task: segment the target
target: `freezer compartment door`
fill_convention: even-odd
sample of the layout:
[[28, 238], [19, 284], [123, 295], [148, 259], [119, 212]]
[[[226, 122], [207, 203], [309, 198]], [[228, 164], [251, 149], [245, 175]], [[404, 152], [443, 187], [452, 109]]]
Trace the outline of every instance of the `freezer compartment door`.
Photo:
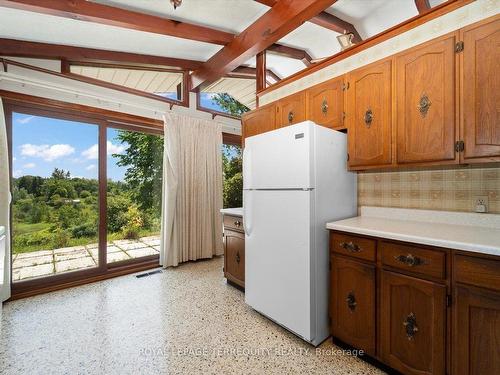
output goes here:
[[307, 340], [311, 342], [311, 266], [310, 261], [311, 225], [310, 216], [312, 193], [308, 191], [244, 191], [245, 223], [246, 234], [245, 239], [245, 300], [251, 307]]
[[295, 125], [282, 128], [245, 139], [245, 146], [243, 154], [243, 171], [244, 189], [256, 189], [313, 188], [311, 149], [314, 123], [307, 121]]

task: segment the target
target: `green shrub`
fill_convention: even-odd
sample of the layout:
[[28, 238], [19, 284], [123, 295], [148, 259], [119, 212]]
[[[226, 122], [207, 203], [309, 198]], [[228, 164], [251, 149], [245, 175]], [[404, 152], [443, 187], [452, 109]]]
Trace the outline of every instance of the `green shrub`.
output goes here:
[[90, 197], [91, 195], [91, 193], [90, 192], [86, 190], [82, 190], [80, 193], [80, 198], [84, 199]]
[[76, 227], [71, 228], [71, 232], [72, 236], [77, 238], [86, 237], [95, 237], [97, 234], [97, 223], [95, 222], [88, 222], [83, 224], [75, 226]]
[[14, 248], [16, 248], [34, 245], [41, 246], [48, 245], [52, 242], [53, 238], [53, 234], [48, 230], [43, 230], [37, 232], [22, 234], [13, 236], [13, 242]]
[[78, 224], [81, 220], [80, 213], [78, 209], [70, 205], [65, 205], [60, 207], [57, 213], [59, 218], [57, 218], [58, 222], [63, 229], [67, 229], [73, 226]]
[[223, 195], [224, 207], [242, 207], [242, 195], [243, 181], [241, 171], [229, 178], [226, 178], [224, 182], [223, 191]]
[[125, 238], [130, 239], [137, 239], [141, 230], [143, 226], [143, 221], [139, 209], [137, 205], [130, 206], [125, 215], [127, 221], [126, 222], [122, 229], [122, 232]]
[[59, 228], [54, 231], [53, 236], [53, 244], [54, 248], [62, 248], [68, 246], [70, 238], [70, 236], [67, 231], [66, 231]]
[[127, 196], [123, 195], [119, 195], [115, 196], [108, 196], [107, 203], [107, 223], [108, 231], [113, 232], [119, 232], [123, 226], [127, 224], [127, 220], [126, 213], [129, 208], [132, 204], [131, 200]]

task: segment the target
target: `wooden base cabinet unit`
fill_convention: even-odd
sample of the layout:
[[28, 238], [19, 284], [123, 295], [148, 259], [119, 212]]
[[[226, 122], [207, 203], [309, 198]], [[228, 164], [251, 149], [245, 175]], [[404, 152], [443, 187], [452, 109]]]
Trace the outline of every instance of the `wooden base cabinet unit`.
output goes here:
[[389, 366], [406, 374], [445, 374], [446, 302], [446, 286], [389, 271], [381, 270], [380, 323], [380, 357]]
[[244, 288], [245, 284], [245, 235], [243, 229], [243, 220], [241, 217], [224, 214], [224, 277], [230, 282]]
[[390, 240], [331, 230], [330, 235], [330, 331], [332, 336], [358, 349], [362, 349], [370, 356], [405, 375], [500, 375], [500, 256], [493, 256]]
[[335, 318], [332, 322], [331, 330], [333, 335], [355, 347], [362, 349], [367, 353], [371, 355], [375, 355], [375, 301], [376, 297], [375, 282], [375, 266], [339, 256], [331, 256], [331, 284], [332, 288], [331, 293], [331, 303], [330, 307], [331, 313]]

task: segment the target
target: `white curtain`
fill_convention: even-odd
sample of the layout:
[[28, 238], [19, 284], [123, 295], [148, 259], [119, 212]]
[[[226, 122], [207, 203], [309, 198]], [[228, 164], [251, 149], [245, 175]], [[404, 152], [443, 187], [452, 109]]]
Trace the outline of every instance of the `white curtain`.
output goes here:
[[10, 214], [10, 192], [9, 169], [9, 163], [7, 135], [5, 119], [2, 102], [0, 97], [0, 226], [5, 226], [5, 254], [0, 253], [0, 301], [4, 301], [10, 297], [10, 228], [9, 230], [10, 222], [9, 216]]
[[165, 117], [163, 172], [162, 217], [162, 227], [160, 257], [160, 262], [164, 267], [175, 266], [183, 262], [212, 257], [223, 253], [222, 235], [221, 231], [222, 221], [220, 210], [222, 206], [222, 125], [214, 121], [202, 120], [178, 114], [168, 113]]

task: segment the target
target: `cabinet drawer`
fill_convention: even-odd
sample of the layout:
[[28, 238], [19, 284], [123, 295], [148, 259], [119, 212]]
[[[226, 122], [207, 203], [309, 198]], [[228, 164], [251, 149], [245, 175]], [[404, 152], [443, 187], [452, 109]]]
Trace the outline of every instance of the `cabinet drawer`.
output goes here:
[[355, 236], [337, 233], [332, 233], [330, 239], [330, 246], [332, 251], [336, 253], [347, 255], [361, 259], [371, 261], [375, 261], [375, 255], [376, 241], [371, 239]]
[[244, 288], [245, 274], [245, 238], [242, 232], [226, 231], [225, 236], [224, 270], [225, 277], [230, 281]]
[[433, 250], [415, 247], [410, 245], [392, 243], [384, 241], [380, 243], [381, 259], [383, 264], [413, 273], [444, 279], [446, 276], [446, 254], [438, 250]]
[[483, 287], [495, 290], [500, 290], [500, 260], [479, 258], [456, 254], [454, 260], [455, 278], [457, 282]]
[[243, 222], [243, 218], [241, 217], [229, 215], [224, 215], [223, 220], [224, 228], [226, 229], [230, 229], [240, 231], [244, 231]]

